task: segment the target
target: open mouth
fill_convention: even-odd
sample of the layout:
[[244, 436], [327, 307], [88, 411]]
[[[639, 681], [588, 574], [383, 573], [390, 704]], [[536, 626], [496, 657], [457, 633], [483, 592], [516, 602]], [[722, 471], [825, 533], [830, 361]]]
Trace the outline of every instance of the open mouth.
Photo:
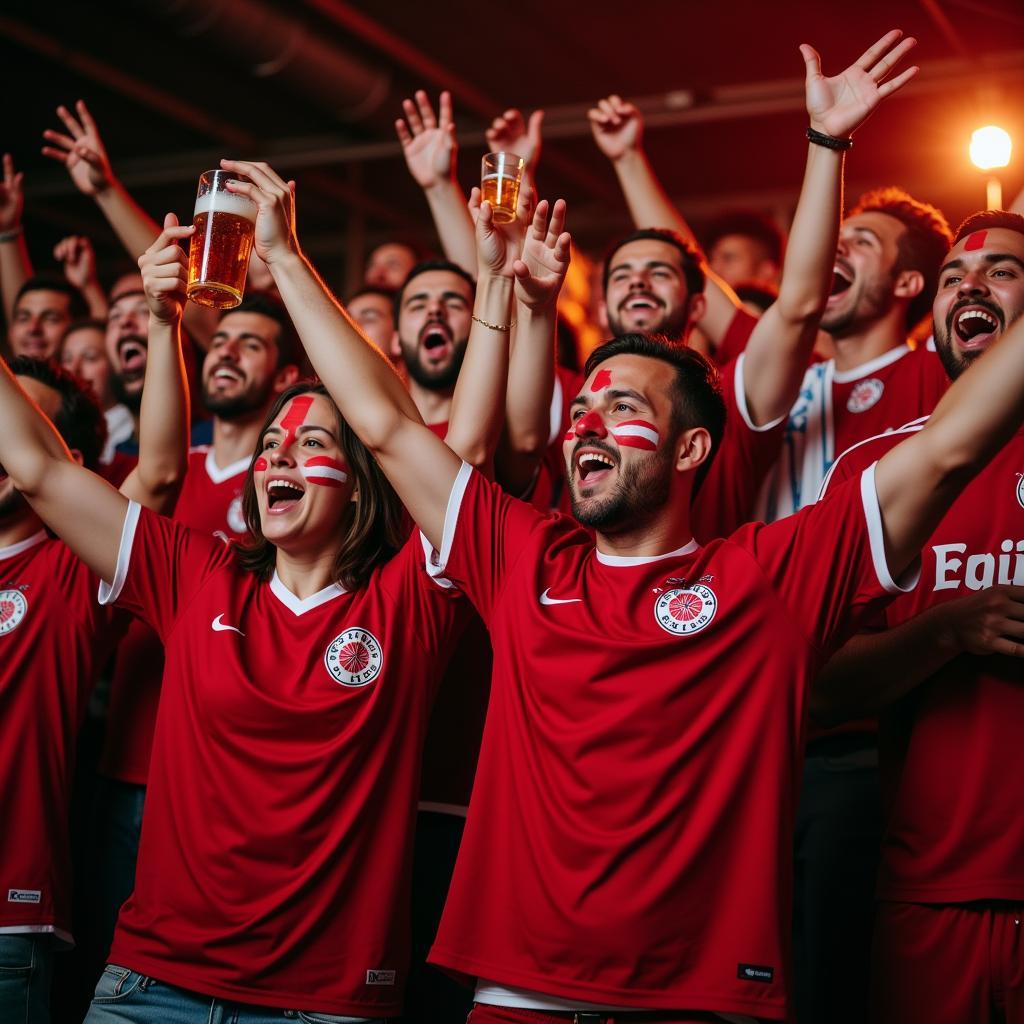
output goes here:
[[144, 375], [147, 353], [147, 348], [144, 340], [134, 337], [127, 337], [119, 340], [117, 349], [123, 375], [129, 377]]
[[576, 470], [581, 484], [595, 484], [610, 474], [615, 469], [615, 462], [610, 456], [598, 450], [592, 449], [582, 449], [576, 455], [575, 460]]
[[832, 285], [830, 291], [830, 299], [845, 293], [852, 286], [853, 280], [853, 273], [847, 267], [837, 264], [833, 271], [833, 276]]
[[961, 307], [952, 313], [953, 329], [963, 348], [970, 349], [983, 347], [991, 341], [1000, 327], [999, 317], [988, 309], [975, 304], [965, 307]]
[[224, 384], [241, 383], [244, 381], [244, 377], [238, 369], [230, 364], [221, 364], [211, 373], [210, 378], [211, 383], [220, 383]]
[[662, 305], [655, 297], [649, 294], [638, 294], [630, 297], [620, 304], [620, 311], [639, 313], [656, 312], [660, 310]]
[[436, 362], [443, 358], [448, 352], [451, 342], [451, 335], [447, 328], [440, 324], [431, 324], [424, 328], [420, 335], [420, 344], [429, 361]]
[[292, 481], [278, 478], [267, 482], [267, 498], [268, 512], [272, 514], [282, 514], [295, 507], [304, 495], [304, 488]]

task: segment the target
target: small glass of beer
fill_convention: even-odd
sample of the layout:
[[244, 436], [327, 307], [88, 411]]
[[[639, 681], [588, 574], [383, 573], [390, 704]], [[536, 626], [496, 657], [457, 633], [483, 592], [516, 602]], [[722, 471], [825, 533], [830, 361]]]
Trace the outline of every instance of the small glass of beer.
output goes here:
[[247, 197], [228, 191], [227, 182], [233, 178], [227, 171], [210, 170], [200, 176], [194, 215], [195, 230], [191, 238], [188, 273], [187, 295], [190, 300], [201, 305], [222, 309], [233, 308], [241, 303], [255, 230], [257, 206]]
[[496, 223], [508, 223], [515, 219], [519, 192], [524, 168], [524, 158], [510, 152], [487, 153], [483, 158], [481, 186], [482, 198], [490, 203], [493, 213], [493, 218]]

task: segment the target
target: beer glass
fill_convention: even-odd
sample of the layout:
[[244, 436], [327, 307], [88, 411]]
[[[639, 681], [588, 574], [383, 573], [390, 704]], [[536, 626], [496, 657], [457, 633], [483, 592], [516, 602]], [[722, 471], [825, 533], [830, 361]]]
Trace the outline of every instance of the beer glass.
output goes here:
[[499, 223], [508, 223], [515, 219], [519, 192], [524, 168], [524, 158], [509, 152], [487, 153], [483, 158], [481, 184], [482, 200], [488, 201], [492, 208], [494, 222]]
[[204, 306], [226, 309], [239, 305], [242, 299], [250, 254], [254, 237], [257, 206], [249, 198], [228, 191], [226, 185], [231, 178], [227, 171], [212, 170], [203, 173], [200, 177], [194, 213], [195, 230], [191, 238], [188, 273], [187, 295], [190, 300]]

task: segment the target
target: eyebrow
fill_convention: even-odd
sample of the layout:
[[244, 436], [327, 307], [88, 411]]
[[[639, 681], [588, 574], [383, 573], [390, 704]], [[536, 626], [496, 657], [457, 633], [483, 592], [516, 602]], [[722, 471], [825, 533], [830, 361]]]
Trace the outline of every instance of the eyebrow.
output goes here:
[[[648, 269], [661, 267], [669, 269], [677, 273], [682, 273], [681, 267], [665, 260], [649, 260], [638, 264]], [[619, 270], [628, 269], [637, 264], [633, 261], [627, 261], [613, 265], [609, 271], [609, 276], [613, 275]]]
[[[625, 398], [629, 398], [651, 409], [650, 402], [640, 393], [631, 389], [609, 389], [606, 393], [611, 399]], [[574, 398], [570, 404], [570, 408], [580, 405], [588, 407], [591, 401], [587, 395], [581, 393]]]
[[881, 245], [882, 243], [881, 237], [873, 230], [864, 226], [854, 226], [854, 233], [861, 234], [865, 234], [870, 236]]
[[[234, 336], [238, 340], [242, 340], [255, 339], [265, 345], [269, 345], [268, 339], [254, 332], [246, 331]], [[214, 333], [211, 339], [224, 338], [231, 338], [227, 331], [219, 330]]]
[[[992, 253], [984, 256], [983, 261], [989, 265], [1002, 262], [1009, 262], [1014, 264], [1024, 272], [1024, 260], [1012, 254], [1006, 253]], [[965, 264], [963, 259], [959, 258], [949, 261], [940, 268], [940, 276], [950, 269], [963, 269]]]
[[[313, 424], [301, 425], [297, 428], [296, 434], [301, 435], [313, 431], [318, 431], [326, 434], [337, 442], [337, 437], [333, 430], [329, 428]], [[269, 434], [280, 435], [284, 433], [281, 428], [277, 426], [270, 426], [264, 432], [263, 437], [266, 438]]]
[[[441, 298], [446, 300], [455, 298], [469, 305], [469, 298], [461, 293], [456, 291], [449, 290], [442, 293]], [[429, 298], [429, 293], [425, 292], [417, 292], [402, 301], [403, 308], [415, 301]]]

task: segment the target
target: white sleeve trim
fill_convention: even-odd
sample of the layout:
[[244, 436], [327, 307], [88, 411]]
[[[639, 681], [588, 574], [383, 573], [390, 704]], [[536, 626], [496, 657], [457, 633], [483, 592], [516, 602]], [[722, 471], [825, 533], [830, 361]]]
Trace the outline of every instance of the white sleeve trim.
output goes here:
[[861, 497], [868, 530], [872, 559], [878, 581], [886, 592], [892, 594], [908, 593], [914, 590], [919, 582], [921, 571], [920, 559], [916, 560], [904, 573], [899, 581], [894, 580], [891, 574], [885, 551], [884, 534], [880, 507], [878, 501], [875, 480], [877, 461], [863, 471], [861, 478]]
[[115, 602], [119, 597], [127, 575], [133, 543], [141, 510], [140, 504], [130, 500], [123, 525], [114, 577], [109, 584], [102, 579], [99, 583], [98, 600], [100, 605], [107, 605]]
[[766, 432], [778, 426], [787, 418], [788, 412], [766, 424], [759, 426], [754, 424], [751, 418], [747, 402], [744, 380], [744, 371], [745, 351], [737, 357], [734, 373], [734, 389], [735, 402], [741, 417], [747, 428], [756, 433]]
[[[449, 558], [462, 503], [473, 469], [468, 463], [463, 462], [453, 484], [447, 505], [440, 552], [432, 550], [427, 551], [429, 544], [424, 537], [424, 548], [427, 553], [426, 567], [429, 575], [436, 581], [442, 579]], [[450, 581], [445, 580], [441, 585], [454, 586]]]

